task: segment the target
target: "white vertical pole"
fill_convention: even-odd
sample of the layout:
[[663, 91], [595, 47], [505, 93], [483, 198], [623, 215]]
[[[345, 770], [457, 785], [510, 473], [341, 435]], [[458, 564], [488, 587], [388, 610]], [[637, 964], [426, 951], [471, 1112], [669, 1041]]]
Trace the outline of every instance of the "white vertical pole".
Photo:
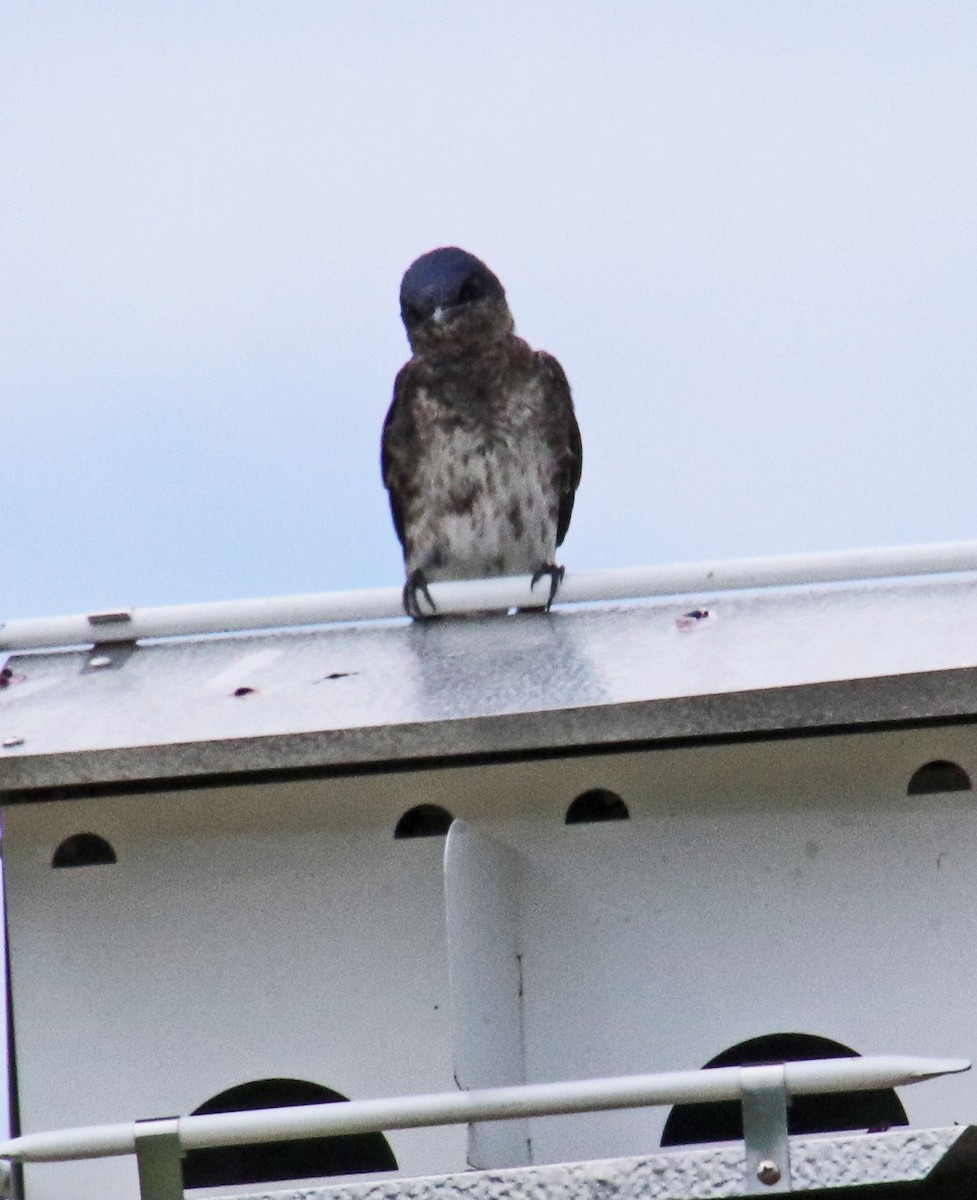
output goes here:
[[[514, 850], [463, 821], [455, 819], [449, 830], [445, 850], [445, 894], [455, 1075], [459, 1086], [468, 1090], [525, 1083], [525, 1062], [519, 934], [520, 863]], [[468, 1161], [470, 1166], [481, 1169], [527, 1165], [531, 1162], [527, 1118], [491, 1123], [474, 1122], [469, 1125]]]

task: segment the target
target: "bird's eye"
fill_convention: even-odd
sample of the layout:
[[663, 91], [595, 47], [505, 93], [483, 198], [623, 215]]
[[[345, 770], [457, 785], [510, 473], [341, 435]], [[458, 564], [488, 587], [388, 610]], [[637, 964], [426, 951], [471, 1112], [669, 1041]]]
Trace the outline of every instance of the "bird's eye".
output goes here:
[[481, 298], [483, 294], [483, 289], [477, 279], [469, 278], [464, 283], [458, 293], [458, 303], [467, 303]]
[[422, 320], [424, 314], [422, 310], [418, 305], [409, 304], [404, 307], [403, 314], [406, 321], [410, 324], [415, 324]]

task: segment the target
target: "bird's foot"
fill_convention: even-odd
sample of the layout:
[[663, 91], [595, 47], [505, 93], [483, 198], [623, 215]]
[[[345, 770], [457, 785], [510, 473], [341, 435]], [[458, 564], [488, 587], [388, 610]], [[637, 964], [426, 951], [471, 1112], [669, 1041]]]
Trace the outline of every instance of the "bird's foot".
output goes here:
[[[418, 568], [410, 572], [402, 592], [403, 604], [406, 615], [415, 618], [423, 618], [436, 613], [437, 609], [428, 589], [428, 583], [424, 571]], [[420, 597], [424, 598], [430, 608], [430, 613], [426, 614], [421, 608]]]
[[549, 611], [565, 574], [565, 567], [551, 563], [544, 563], [534, 572], [531, 582], [531, 591], [544, 576], [549, 576], [550, 582], [548, 597], [543, 611]]

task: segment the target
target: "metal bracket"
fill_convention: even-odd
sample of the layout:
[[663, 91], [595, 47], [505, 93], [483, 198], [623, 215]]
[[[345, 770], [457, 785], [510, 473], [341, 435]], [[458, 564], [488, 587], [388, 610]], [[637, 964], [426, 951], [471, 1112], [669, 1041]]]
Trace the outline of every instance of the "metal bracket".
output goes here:
[[179, 1123], [178, 1118], [136, 1121], [135, 1145], [141, 1200], [185, 1200], [181, 1164], [183, 1153], [178, 1134]]
[[789, 1144], [787, 1121], [787, 1096], [784, 1065], [769, 1065], [741, 1068], [742, 1109], [745, 1149], [745, 1193], [750, 1194], [791, 1191]]
[[117, 625], [131, 622], [133, 614], [131, 610], [113, 610], [89, 614], [86, 619], [89, 625], [94, 626]]

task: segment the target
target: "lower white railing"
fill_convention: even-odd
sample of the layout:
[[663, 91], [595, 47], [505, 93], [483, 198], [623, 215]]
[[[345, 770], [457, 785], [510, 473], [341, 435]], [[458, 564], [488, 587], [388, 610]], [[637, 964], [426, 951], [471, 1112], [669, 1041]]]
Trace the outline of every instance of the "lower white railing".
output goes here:
[[190, 1149], [433, 1126], [634, 1107], [739, 1100], [743, 1105], [746, 1172], [743, 1190], [755, 1192], [789, 1190], [789, 1146], [787, 1135], [786, 1109], [788, 1096], [892, 1088], [970, 1069], [970, 1062], [960, 1059], [932, 1059], [903, 1056], [867, 1057], [792, 1062], [773, 1066], [737, 1067], [529, 1085], [436, 1094], [138, 1121], [25, 1135], [0, 1143], [0, 1159], [28, 1162], [60, 1161], [134, 1154], [138, 1159], [142, 1200], [183, 1200], [180, 1158]]

